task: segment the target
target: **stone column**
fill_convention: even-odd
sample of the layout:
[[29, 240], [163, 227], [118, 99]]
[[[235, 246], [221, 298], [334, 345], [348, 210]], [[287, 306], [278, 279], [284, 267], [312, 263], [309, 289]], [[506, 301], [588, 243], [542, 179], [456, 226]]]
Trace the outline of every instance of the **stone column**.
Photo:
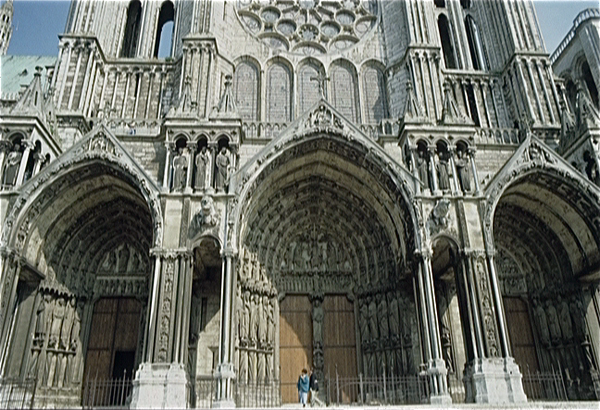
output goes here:
[[472, 313], [476, 353], [467, 364], [464, 373], [464, 381], [466, 389], [466, 401], [480, 403], [522, 403], [527, 401], [522, 385], [521, 374], [518, 367], [513, 358], [509, 356], [508, 340], [505, 328], [498, 284], [493, 266], [493, 259], [484, 250], [472, 250], [464, 254], [464, 274], [466, 278], [467, 309]]
[[[412, 173], [416, 180], [420, 181], [419, 174], [417, 166], [417, 162], [415, 157], [417, 149], [417, 147], [415, 146], [409, 146], [410, 156], [410, 165], [412, 172]], [[417, 183], [416, 185], [417, 189], [417, 194], [418, 194], [422, 193], [423, 189], [421, 189], [421, 184]], [[423, 188], [426, 189], [427, 187]]]
[[20, 186], [23, 182], [27, 165], [29, 158], [31, 152], [34, 146], [32, 140], [24, 140], [21, 142], [25, 145], [25, 149], [22, 156], [17, 178], [15, 182], [15, 187]]
[[16, 296], [16, 292], [22, 264], [21, 258], [15, 253], [5, 248], [0, 250], [0, 343], [2, 349], [0, 359], [0, 368], [4, 369], [8, 351], [10, 347], [8, 341], [12, 319], [10, 307], [14, 305], [14, 299]]
[[214, 408], [231, 408], [236, 406], [233, 400], [233, 381], [236, 377], [231, 352], [233, 347], [232, 340], [232, 328], [233, 324], [232, 305], [233, 283], [235, 252], [232, 248], [227, 247], [223, 252], [221, 291], [221, 302], [220, 306], [221, 318], [221, 329], [219, 347], [219, 363], [216, 370], [215, 375], [217, 383], [217, 398], [213, 405]]
[[433, 283], [430, 252], [424, 252], [416, 255], [419, 260], [419, 266], [417, 274], [418, 296], [418, 300], [422, 332], [424, 338], [425, 356], [427, 371], [431, 386], [429, 399], [431, 404], [441, 405], [444, 404], [450, 404], [452, 400], [448, 392], [447, 379], [447, 371], [441, 348], [438, 318]]
[[170, 187], [169, 188], [169, 183], [171, 172], [171, 152], [175, 145], [171, 142], [166, 141], [165, 144], [166, 154], [165, 161], [165, 165], [163, 179], [163, 187], [167, 189], [167, 191]]
[[0, 140], [0, 184], [4, 177], [4, 162], [6, 155], [10, 152], [11, 148], [11, 144], [9, 141], [5, 140]]
[[133, 385], [131, 408], [186, 408], [188, 399], [188, 377], [186, 369], [189, 318], [192, 283], [192, 253], [186, 249], [155, 249], [150, 250], [155, 259], [155, 265], [152, 282], [152, 290], [148, 310], [148, 316], [143, 361], [137, 371]]
[[193, 192], [192, 183], [192, 179], [195, 172], [195, 160], [196, 150], [197, 146], [195, 142], [188, 141], [186, 147], [188, 150], [188, 170], [186, 178], [186, 184], [184, 192], [189, 193]]
[[215, 191], [214, 182], [214, 173], [216, 165], [216, 161], [215, 163], [218, 148], [216, 143], [212, 142], [208, 142], [208, 149], [210, 152], [210, 156], [211, 160], [210, 163], [210, 167], [207, 167], [206, 174], [206, 184], [205, 186], [208, 193], [212, 193]]

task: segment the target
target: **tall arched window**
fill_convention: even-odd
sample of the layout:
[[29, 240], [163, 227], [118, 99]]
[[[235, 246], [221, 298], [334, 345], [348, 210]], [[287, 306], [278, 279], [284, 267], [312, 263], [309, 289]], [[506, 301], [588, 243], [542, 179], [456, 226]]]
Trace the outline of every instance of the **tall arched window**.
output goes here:
[[477, 24], [471, 16], [467, 16], [465, 19], [465, 27], [467, 35], [471, 57], [474, 69], [479, 70], [483, 70], [487, 69], [486, 59], [485, 56], [483, 46]]
[[358, 121], [357, 106], [357, 86], [356, 77], [352, 68], [346, 63], [337, 63], [332, 66], [330, 77], [332, 94], [331, 99], [335, 108], [348, 119], [354, 122]]
[[284, 65], [280, 63], [275, 63], [268, 69], [266, 86], [267, 92], [266, 120], [269, 122], [286, 122], [291, 120], [291, 77], [289, 69]]
[[308, 63], [303, 65], [298, 72], [298, 108], [299, 106], [298, 114], [302, 113], [306, 111], [318, 101], [320, 100], [321, 96], [317, 81], [310, 78], [314, 78], [325, 75], [317, 66], [312, 63]]
[[443, 13], [438, 18], [438, 28], [442, 46], [446, 68], [450, 69], [454, 69], [458, 68], [457, 63], [457, 58], [454, 49], [454, 43], [451, 29], [450, 24], [447, 18]]
[[249, 120], [256, 120], [259, 118], [258, 113], [258, 105], [259, 85], [258, 70], [255, 65], [249, 62], [241, 62], [237, 67], [235, 72], [234, 89], [237, 109], [242, 119]]
[[157, 26], [155, 44], [154, 53], [154, 57], [161, 58], [169, 57], [171, 53], [172, 39], [173, 35], [174, 13], [174, 7], [172, 1], [167, 1], [162, 4], [159, 15]]
[[595, 106], [598, 107], [599, 102], [598, 89], [595, 82], [590, 69], [589, 65], [587, 61], [582, 64], [582, 77], [586, 85], [589, 92], [591, 98]]
[[142, 10], [141, 2], [138, 0], [134, 0], [130, 2], [127, 13], [127, 18], [125, 30], [121, 51], [121, 57], [130, 58], [135, 57], [135, 56], [139, 34]]
[[373, 66], [367, 66], [363, 71], [362, 77], [364, 94], [363, 98], [365, 106], [366, 123], [377, 123], [381, 120], [388, 117], [387, 99], [386, 97], [385, 78], [382, 71]]

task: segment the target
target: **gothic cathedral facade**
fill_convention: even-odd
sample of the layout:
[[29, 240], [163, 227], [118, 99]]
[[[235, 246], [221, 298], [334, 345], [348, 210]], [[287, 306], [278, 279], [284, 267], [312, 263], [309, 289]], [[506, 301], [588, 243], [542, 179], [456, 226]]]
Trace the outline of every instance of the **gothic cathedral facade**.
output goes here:
[[[31, 82], [20, 91], [1, 95], [0, 366], [3, 379], [36, 379], [35, 405], [79, 406], [90, 380], [132, 380], [127, 402], [131, 408], [200, 406], [207, 394], [213, 406], [243, 406], [244, 395], [273, 395], [278, 403], [297, 401], [295, 381], [303, 367], [311, 367], [323, 383], [332, 374], [347, 380], [383, 377], [424, 381], [427, 403], [449, 404], [461, 389], [466, 403], [518, 403], [528, 401], [523, 381], [527, 373], [560, 371], [570, 399], [600, 399], [600, 137], [598, 49], [599, 10], [589, 9], [555, 57], [547, 54], [532, 1], [460, 0], [382, 1], [377, 0], [73, 1], [56, 59], [29, 71]], [[369, 400], [345, 390], [341, 401]]]

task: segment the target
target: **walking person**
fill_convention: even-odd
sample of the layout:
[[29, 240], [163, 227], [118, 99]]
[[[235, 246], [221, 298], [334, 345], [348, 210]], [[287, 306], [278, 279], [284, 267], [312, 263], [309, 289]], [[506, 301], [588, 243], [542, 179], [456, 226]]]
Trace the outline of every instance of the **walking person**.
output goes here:
[[311, 406], [317, 405], [320, 407], [324, 405], [324, 404], [318, 397], [319, 386], [315, 371], [312, 368], [309, 380], [310, 394], [310, 402]]
[[302, 403], [303, 407], [306, 407], [307, 402], [307, 398], [309, 390], [310, 381], [307, 373], [309, 372], [304, 368], [301, 375], [300, 375], [297, 383], [299, 402]]

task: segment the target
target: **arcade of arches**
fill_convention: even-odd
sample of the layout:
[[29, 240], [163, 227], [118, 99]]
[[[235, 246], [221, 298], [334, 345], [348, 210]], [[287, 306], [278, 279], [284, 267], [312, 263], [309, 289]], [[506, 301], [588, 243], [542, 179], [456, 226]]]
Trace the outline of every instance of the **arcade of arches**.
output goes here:
[[[404, 376], [427, 370], [432, 390], [431, 402], [448, 402], [448, 377], [464, 382], [467, 401], [479, 400], [473, 382], [477, 362], [503, 357], [509, 367], [513, 356], [522, 372], [565, 368], [571, 398], [590, 399], [597, 381], [594, 324], [594, 289], [590, 287], [600, 259], [598, 230], [593, 228], [598, 205], [570, 183], [543, 172], [530, 173], [505, 188], [493, 213], [493, 253], [465, 250], [470, 234], [478, 229], [467, 222], [469, 207], [453, 201], [410, 201], [410, 174], [385, 168], [379, 153], [339, 135], [316, 132], [292, 143], [274, 157], [246, 184], [248, 201], [242, 202], [238, 258], [224, 257], [220, 238], [201, 228], [217, 224], [216, 204], [205, 198], [189, 228], [188, 250], [155, 250], [157, 230], [153, 211], [139, 182], [125, 171], [97, 159], [78, 166], [39, 189], [25, 208], [10, 242], [15, 252], [4, 254], [5, 272], [16, 279], [12, 293], [3, 287], [3, 301], [14, 309], [6, 316], [2, 362], [11, 377], [35, 376], [40, 383], [37, 394], [62, 405], [79, 405], [83, 383], [90, 378], [131, 378], [144, 362], [183, 362], [187, 376], [199, 380], [230, 359], [239, 385], [278, 380], [282, 402], [295, 402], [298, 369], [311, 366], [321, 380], [332, 373], [344, 377]], [[430, 252], [416, 240], [424, 233], [431, 246]], [[228, 291], [232, 320], [224, 322]], [[342, 401], [356, 401], [355, 392], [344, 391]]]

